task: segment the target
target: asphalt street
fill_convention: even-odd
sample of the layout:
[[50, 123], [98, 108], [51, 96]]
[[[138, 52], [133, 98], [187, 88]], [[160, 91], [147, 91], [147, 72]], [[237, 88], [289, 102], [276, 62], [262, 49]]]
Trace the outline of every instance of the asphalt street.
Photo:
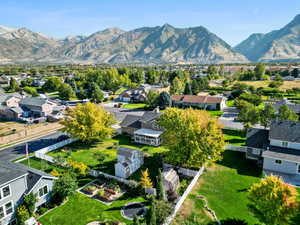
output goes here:
[[[29, 153], [35, 152], [36, 151], [40, 149], [51, 145], [63, 140], [64, 136], [62, 132], [59, 131], [57, 132], [33, 139], [28, 141], [28, 147]], [[26, 142], [10, 147], [8, 147], [2, 150], [0, 150], [0, 160], [7, 160], [11, 161], [26, 155]]]

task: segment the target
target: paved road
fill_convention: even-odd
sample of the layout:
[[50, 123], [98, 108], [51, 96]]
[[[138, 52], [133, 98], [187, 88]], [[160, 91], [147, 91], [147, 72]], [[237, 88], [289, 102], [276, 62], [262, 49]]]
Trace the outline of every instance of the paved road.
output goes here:
[[[31, 153], [36, 151], [42, 148], [49, 146], [58, 142], [62, 140], [63, 136], [62, 132], [59, 131], [54, 133], [50, 134], [28, 141], [29, 152]], [[0, 150], [0, 160], [14, 160], [25, 155], [25, 150], [26, 142], [10, 147], [8, 147], [2, 150]]]

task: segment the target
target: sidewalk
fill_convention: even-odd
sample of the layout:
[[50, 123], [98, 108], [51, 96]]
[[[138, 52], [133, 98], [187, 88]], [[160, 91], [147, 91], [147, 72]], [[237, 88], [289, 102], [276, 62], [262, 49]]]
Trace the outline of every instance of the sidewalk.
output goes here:
[[36, 135], [30, 135], [24, 138], [21, 138], [17, 140], [7, 144], [4, 144], [0, 145], [0, 151], [6, 149], [7, 147], [11, 147], [16, 145], [21, 144], [25, 142], [27, 142], [38, 138], [41, 137], [48, 135], [49, 135], [58, 131], [63, 128], [57, 128], [53, 129], [45, 130], [45, 132], [40, 133]]

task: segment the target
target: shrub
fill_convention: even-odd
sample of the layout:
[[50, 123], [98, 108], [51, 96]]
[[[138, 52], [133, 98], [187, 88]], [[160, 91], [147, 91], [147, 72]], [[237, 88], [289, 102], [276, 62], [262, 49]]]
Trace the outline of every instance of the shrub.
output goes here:
[[38, 200], [37, 197], [37, 195], [32, 193], [32, 192], [27, 195], [25, 195], [24, 200], [24, 205], [27, 209], [30, 216], [33, 216], [35, 209], [35, 205]]
[[67, 197], [74, 193], [77, 188], [77, 184], [76, 179], [68, 174], [65, 174], [58, 179], [54, 181], [53, 192], [52, 190], [53, 196], [53, 200], [56, 202], [60, 202], [64, 201]]
[[54, 169], [49, 173], [53, 176], [58, 177], [60, 176], [60, 173], [55, 169]]
[[28, 220], [30, 217], [30, 215], [27, 209], [24, 205], [22, 205], [18, 207], [17, 210], [17, 220], [19, 225], [24, 225], [26, 220]]
[[80, 174], [81, 175], [85, 176], [87, 174], [88, 170], [88, 166], [81, 162], [78, 162], [70, 160], [69, 159], [68, 164], [75, 172]]

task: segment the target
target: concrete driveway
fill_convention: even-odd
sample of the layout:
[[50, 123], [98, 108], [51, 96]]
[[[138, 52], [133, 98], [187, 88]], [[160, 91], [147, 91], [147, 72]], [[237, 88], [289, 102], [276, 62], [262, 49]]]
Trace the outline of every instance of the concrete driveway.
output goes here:
[[236, 120], [238, 116], [238, 110], [234, 107], [229, 107], [224, 109], [224, 114], [219, 118], [219, 122], [226, 128], [235, 129], [243, 129], [244, 127], [242, 123], [241, 122], [237, 122]]

